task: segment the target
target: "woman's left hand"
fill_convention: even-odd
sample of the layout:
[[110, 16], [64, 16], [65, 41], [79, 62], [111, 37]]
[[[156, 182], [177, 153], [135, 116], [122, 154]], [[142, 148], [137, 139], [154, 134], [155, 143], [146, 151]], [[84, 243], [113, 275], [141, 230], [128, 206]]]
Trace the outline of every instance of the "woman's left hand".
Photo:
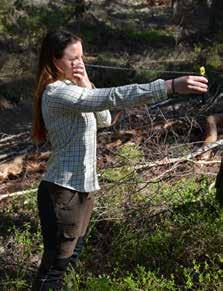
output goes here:
[[169, 94], [174, 94], [172, 93], [181, 94], [187, 94], [192, 93], [199, 94], [206, 93], [208, 90], [208, 79], [202, 76], [183, 76], [172, 80], [168, 80], [164, 82], [166, 82], [167, 92]]

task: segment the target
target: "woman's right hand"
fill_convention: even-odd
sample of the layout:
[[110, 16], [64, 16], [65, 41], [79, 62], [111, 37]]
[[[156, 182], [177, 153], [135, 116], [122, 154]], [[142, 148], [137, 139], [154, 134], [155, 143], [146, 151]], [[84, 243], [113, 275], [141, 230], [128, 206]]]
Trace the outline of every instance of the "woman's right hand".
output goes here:
[[88, 77], [84, 63], [85, 62], [79, 62], [79, 63], [73, 66], [73, 71], [72, 69], [73, 77], [78, 86], [79, 86], [83, 87], [92, 89], [92, 84], [89, 79]]
[[174, 81], [170, 80], [165, 81], [167, 90], [167, 93], [171, 95], [172, 94], [174, 93], [179, 94], [187, 94], [192, 93], [199, 94], [206, 93], [208, 90], [208, 79], [202, 76], [182, 76], [184, 77], [180, 77], [173, 80]]

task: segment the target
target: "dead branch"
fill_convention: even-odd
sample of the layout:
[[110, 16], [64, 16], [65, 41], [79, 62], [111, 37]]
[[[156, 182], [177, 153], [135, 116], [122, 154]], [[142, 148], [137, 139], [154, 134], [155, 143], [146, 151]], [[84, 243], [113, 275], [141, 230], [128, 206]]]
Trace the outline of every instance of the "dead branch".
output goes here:
[[0, 139], [0, 143], [2, 143], [10, 141], [14, 139], [16, 139], [21, 138], [25, 136], [30, 135], [30, 132], [29, 131], [25, 131], [27, 132], [23, 132], [15, 135], [10, 135], [6, 137]]
[[149, 163], [142, 165], [137, 166], [136, 165], [135, 170], [143, 170], [157, 166], [164, 166], [170, 164], [186, 162], [187, 161], [199, 164], [205, 164], [218, 163], [222, 162], [220, 160], [210, 161], [194, 161], [193, 159], [198, 156], [210, 150], [219, 146], [223, 145], [223, 139], [220, 140], [214, 143], [209, 144], [201, 148], [196, 151], [184, 156], [177, 158], [165, 158], [159, 161], [154, 161], [156, 162]]
[[37, 190], [37, 188], [33, 188], [35, 189], [32, 189], [21, 191], [16, 192], [8, 194], [4, 194], [0, 195], [0, 201], [6, 198], [12, 197], [15, 196], [24, 195], [28, 193], [35, 193]]
[[207, 144], [204, 146], [198, 149], [197, 151], [193, 152], [186, 157], [188, 160], [192, 159], [202, 154], [203, 153], [204, 153], [219, 146], [223, 145], [223, 139], [220, 139], [222, 140], [217, 141], [214, 143]]
[[12, 151], [11, 152], [0, 155], [0, 164], [4, 163], [10, 159], [16, 156], [21, 155], [27, 154], [28, 152], [32, 150], [33, 146], [31, 145], [28, 146], [24, 149]]

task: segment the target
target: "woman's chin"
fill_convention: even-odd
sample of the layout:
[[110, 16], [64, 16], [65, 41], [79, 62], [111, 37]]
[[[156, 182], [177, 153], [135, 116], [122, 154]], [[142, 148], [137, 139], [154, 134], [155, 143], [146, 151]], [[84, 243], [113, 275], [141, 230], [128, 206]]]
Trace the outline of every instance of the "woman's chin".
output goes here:
[[65, 76], [65, 79], [70, 81], [74, 83], [76, 83], [75, 78], [71, 76]]

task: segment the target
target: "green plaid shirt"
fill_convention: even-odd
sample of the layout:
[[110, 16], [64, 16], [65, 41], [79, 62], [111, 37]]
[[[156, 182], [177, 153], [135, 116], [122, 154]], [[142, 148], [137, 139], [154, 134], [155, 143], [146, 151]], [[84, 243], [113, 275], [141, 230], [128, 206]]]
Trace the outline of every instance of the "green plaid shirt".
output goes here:
[[164, 80], [160, 79], [147, 84], [134, 84], [112, 88], [92, 89], [85, 88], [74, 85], [71, 81], [57, 81], [47, 86], [42, 97], [42, 113], [44, 122], [48, 133], [48, 137], [51, 144], [52, 150], [43, 180], [49, 181], [62, 186], [82, 192], [91, 192], [100, 189], [96, 171], [96, 140], [97, 128], [111, 125], [111, 117], [108, 109], [124, 109], [135, 106], [145, 104], [151, 104], [167, 98], [167, 94]]

